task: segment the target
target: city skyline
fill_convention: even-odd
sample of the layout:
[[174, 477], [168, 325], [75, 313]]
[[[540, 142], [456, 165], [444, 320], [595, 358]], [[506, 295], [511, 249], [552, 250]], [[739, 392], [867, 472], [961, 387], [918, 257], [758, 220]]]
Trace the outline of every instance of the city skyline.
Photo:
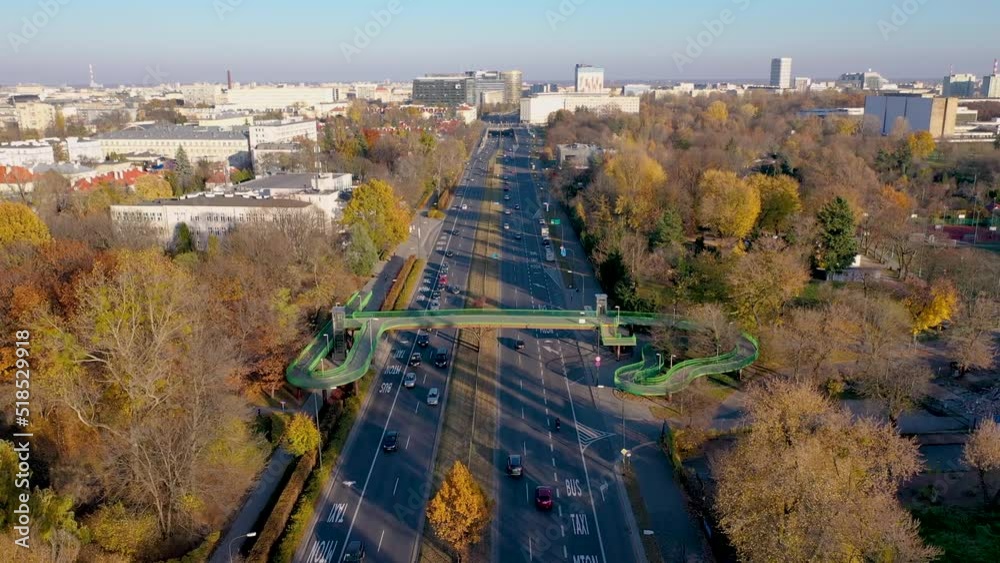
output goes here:
[[[451, 0], [414, 9], [404, 0], [332, 7], [308, 0], [292, 0], [276, 15], [269, 6], [243, 0], [178, 0], [165, 20], [142, 7], [117, 0], [106, 2], [100, 11], [88, 11], [68, 0], [52, 0], [12, 8], [2, 27], [5, 56], [0, 58], [0, 83], [87, 84], [87, 65], [94, 64], [98, 83], [135, 85], [183, 82], [222, 82], [228, 68], [238, 82], [300, 82], [405, 81], [424, 74], [478, 68], [521, 69], [527, 82], [572, 81], [574, 65], [582, 61], [606, 68], [608, 81], [768, 80], [770, 59], [791, 56], [795, 75], [833, 79], [842, 73], [874, 69], [895, 80], [940, 78], [952, 71], [986, 75], [999, 53], [985, 50], [979, 38], [989, 35], [989, 22], [1000, 15], [1000, 6], [978, 1], [963, 7], [981, 14], [973, 21], [961, 21], [952, 7], [939, 3], [848, 0], [833, 6], [800, 5], [787, 1], [759, 5], [751, 0], [723, 0], [697, 5], [667, 6], [644, 0], [630, 3], [629, 9], [587, 0], [536, 2], [517, 0], [508, 8], [518, 19], [492, 18], [489, 6], [467, 5]], [[934, 43], [921, 40], [929, 35], [942, 38]]]

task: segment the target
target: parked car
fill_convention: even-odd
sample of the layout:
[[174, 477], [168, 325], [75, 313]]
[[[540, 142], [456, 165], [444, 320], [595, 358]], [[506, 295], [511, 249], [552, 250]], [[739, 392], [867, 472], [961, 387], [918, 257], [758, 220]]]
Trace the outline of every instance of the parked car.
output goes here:
[[439, 391], [437, 387], [432, 388], [428, 391], [427, 400], [427, 404], [431, 406], [437, 406], [439, 402]]
[[540, 486], [535, 488], [535, 503], [537, 508], [541, 510], [551, 510], [554, 504], [552, 488], [547, 486]]
[[390, 431], [387, 431], [383, 439], [382, 448], [384, 452], [393, 452], [397, 450], [398, 446], [399, 432], [394, 430]]
[[416, 384], [416, 372], [409, 372], [404, 375], [403, 383], [404, 387], [408, 389], [413, 389]]
[[523, 474], [523, 467], [520, 455], [509, 455], [507, 459], [507, 464], [506, 471], [509, 476], [517, 478], [521, 477]]

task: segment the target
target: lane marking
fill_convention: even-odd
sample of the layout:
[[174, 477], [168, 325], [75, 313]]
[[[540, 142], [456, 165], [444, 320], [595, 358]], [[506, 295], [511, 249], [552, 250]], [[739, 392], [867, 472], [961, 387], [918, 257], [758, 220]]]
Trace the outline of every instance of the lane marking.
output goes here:
[[380, 552], [381, 547], [385, 532], [384, 528], [381, 533], [380, 538], [378, 543], [377, 552]]
[[408, 448], [410, 441], [410, 436], [408, 436], [407, 439], [406, 443], [404, 447], [404, 449], [408, 449]]
[[395, 481], [394, 487], [393, 490], [393, 496], [397, 495], [396, 494], [399, 482], [399, 477], [397, 477]]

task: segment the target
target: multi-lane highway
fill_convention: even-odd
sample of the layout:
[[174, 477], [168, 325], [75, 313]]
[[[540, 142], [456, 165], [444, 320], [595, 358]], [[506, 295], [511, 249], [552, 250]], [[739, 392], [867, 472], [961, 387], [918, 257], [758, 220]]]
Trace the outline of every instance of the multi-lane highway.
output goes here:
[[[296, 560], [312, 563], [339, 563], [349, 540], [360, 540], [365, 546], [369, 560], [380, 562], [408, 562], [415, 559], [433, 465], [433, 451], [445, 404], [427, 405], [427, 395], [435, 387], [445, 398], [456, 335], [454, 331], [439, 331], [431, 335], [427, 348], [417, 346], [415, 332], [394, 333], [386, 335], [374, 364], [377, 374], [360, 416], [334, 471], [334, 477], [318, 503], [315, 517], [296, 555]], [[440, 228], [435, 251], [428, 262], [423, 287], [414, 296], [411, 308], [430, 308], [432, 291], [440, 290], [440, 307], [447, 309], [460, 308], [463, 304], [488, 163], [498, 145], [495, 139], [488, 139], [472, 156], [453, 204]], [[386, 453], [382, 449], [382, 441], [387, 431], [399, 431], [398, 451]], [[449, 368], [434, 368], [431, 356], [436, 348], [449, 349]], [[439, 283], [444, 263], [447, 269], [448, 285], [458, 287], [462, 294], [454, 295]], [[403, 377], [410, 371], [417, 372], [416, 386], [412, 389], [403, 388]], [[414, 369], [407, 365], [412, 353], [422, 354], [422, 364]]]
[[[494, 521], [493, 559], [498, 562], [533, 561], [566, 561], [588, 563], [643, 560], [623, 495], [614, 473], [621, 435], [596, 407], [591, 393], [596, 382], [591, 370], [597, 334], [506, 329], [499, 332], [497, 449], [494, 453], [496, 513]], [[426, 350], [417, 346], [416, 332], [387, 334], [374, 364], [377, 374], [360, 416], [296, 555], [296, 562], [333, 563], [341, 561], [348, 542], [362, 541], [370, 561], [408, 563], [416, 560], [434, 461], [434, 450], [446, 403], [431, 407], [426, 400], [429, 389], [438, 388], [445, 399], [450, 369], [434, 368], [430, 358], [435, 348], [446, 347], [453, 358], [455, 334], [452, 330], [434, 332]], [[430, 293], [439, 288], [441, 309], [463, 307], [481, 205], [487, 197], [511, 212], [501, 217], [503, 242], [500, 259], [500, 308], [592, 308], [596, 284], [589, 271], [575, 276], [587, 294], [565, 288], [555, 263], [546, 263], [540, 225], [548, 190], [540, 190], [531, 170], [532, 137], [525, 128], [516, 128], [514, 136], [489, 137], [471, 158], [462, 183], [438, 235], [436, 248], [425, 274], [425, 286], [415, 295], [412, 308], [430, 308]], [[503, 200], [503, 192], [485, 189], [488, 160], [499, 149], [510, 200]], [[552, 511], [538, 511], [534, 502], [535, 486], [551, 486], [556, 496]], [[522, 455], [526, 474], [518, 480], [502, 475], [508, 454]], [[388, 431], [399, 431], [398, 451], [384, 452], [381, 445]], [[460, 288], [459, 296], [438, 287], [443, 264], [447, 264], [448, 285]], [[406, 372], [418, 373], [414, 390], [402, 386]], [[413, 352], [423, 353], [419, 368], [406, 366]], [[570, 252], [580, 257], [582, 252], [576, 242]], [[562, 421], [560, 430], [553, 428], [556, 417]]]

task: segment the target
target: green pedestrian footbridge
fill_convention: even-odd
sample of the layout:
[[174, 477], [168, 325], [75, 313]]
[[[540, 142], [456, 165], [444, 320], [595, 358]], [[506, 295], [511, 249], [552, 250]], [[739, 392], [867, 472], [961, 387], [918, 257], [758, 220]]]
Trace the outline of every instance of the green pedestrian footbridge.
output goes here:
[[[638, 344], [636, 336], [622, 334], [621, 326], [674, 326], [689, 330], [696, 328], [693, 324], [668, 315], [623, 312], [608, 315], [605, 307], [598, 307], [598, 311], [474, 309], [427, 311], [364, 311], [371, 294], [362, 299], [356, 294], [345, 306], [335, 308], [331, 319], [286, 370], [286, 379], [295, 387], [311, 390], [328, 390], [347, 385], [360, 379], [371, 369], [380, 337], [389, 331], [487, 327], [494, 328], [590, 331], [599, 333], [601, 345], [608, 347], [634, 347]], [[643, 348], [641, 361], [617, 369], [614, 378], [616, 388], [637, 395], [665, 395], [682, 389], [699, 377], [737, 371], [750, 365], [759, 357], [759, 344], [753, 337], [743, 334], [732, 351], [712, 357], [687, 360], [665, 369], [664, 362], [649, 346]], [[322, 362], [332, 351], [339, 351], [345, 360], [335, 367], [325, 369]]]

